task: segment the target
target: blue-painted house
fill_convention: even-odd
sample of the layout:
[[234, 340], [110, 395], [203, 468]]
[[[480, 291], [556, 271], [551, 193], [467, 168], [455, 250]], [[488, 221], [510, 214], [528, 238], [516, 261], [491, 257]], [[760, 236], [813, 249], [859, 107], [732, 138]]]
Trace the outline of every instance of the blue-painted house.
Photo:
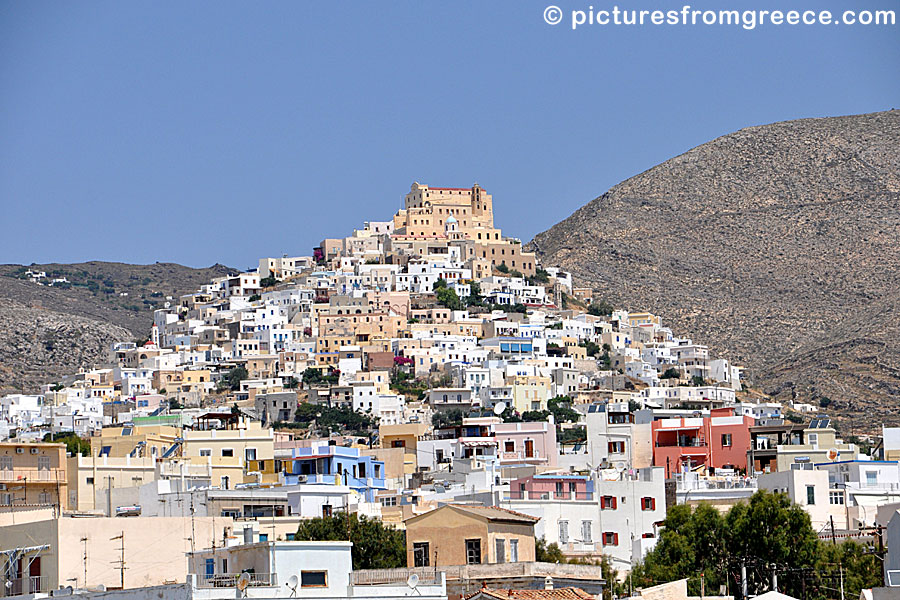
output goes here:
[[285, 471], [285, 485], [291, 485], [301, 483], [331, 485], [345, 485], [364, 496], [367, 502], [375, 502], [375, 492], [386, 489], [384, 463], [370, 456], [363, 456], [358, 449], [329, 445], [322, 445], [311, 448], [294, 448]]

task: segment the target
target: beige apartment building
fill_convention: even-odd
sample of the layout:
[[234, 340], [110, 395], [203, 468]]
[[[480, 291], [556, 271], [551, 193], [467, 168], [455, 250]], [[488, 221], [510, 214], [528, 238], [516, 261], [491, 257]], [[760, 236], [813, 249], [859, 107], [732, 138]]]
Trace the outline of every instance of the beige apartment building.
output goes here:
[[[0, 512], [0, 535], [4, 550], [19, 550], [0, 554], [0, 574], [7, 579], [0, 584], [0, 595], [15, 595], [39, 592], [47, 593], [69, 585], [80, 587], [104, 585], [108, 589], [143, 587], [185, 581], [187, 574], [186, 553], [194, 549], [208, 548], [215, 542], [220, 544], [224, 536], [233, 533], [233, 520], [225, 517], [132, 517], [124, 518], [55, 516], [51, 509], [15, 513], [15, 521]], [[118, 568], [123, 552], [126, 565], [124, 572]]]
[[104, 456], [71, 456], [67, 460], [68, 496], [67, 505], [69, 510], [82, 512], [100, 510], [110, 514], [116, 508], [107, 505], [108, 497], [105, 490], [129, 487], [137, 487], [156, 479], [156, 460], [152, 457], [133, 458], [130, 456], [118, 457]]
[[15, 506], [64, 506], [67, 498], [66, 449], [65, 444], [49, 443], [2, 442], [0, 446], [0, 512]]

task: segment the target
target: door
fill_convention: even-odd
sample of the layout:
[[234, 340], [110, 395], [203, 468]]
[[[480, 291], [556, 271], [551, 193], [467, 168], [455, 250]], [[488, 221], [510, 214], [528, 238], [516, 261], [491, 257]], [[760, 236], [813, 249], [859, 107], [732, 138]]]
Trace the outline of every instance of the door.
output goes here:
[[534, 457], [534, 440], [526, 440], [524, 445], [525, 449], [525, 457], [530, 458]]

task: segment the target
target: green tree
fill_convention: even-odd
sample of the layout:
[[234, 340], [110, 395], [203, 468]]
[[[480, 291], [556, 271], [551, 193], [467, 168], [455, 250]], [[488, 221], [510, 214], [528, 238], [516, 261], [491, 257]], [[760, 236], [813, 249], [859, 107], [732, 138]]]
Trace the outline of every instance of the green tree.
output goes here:
[[267, 288], [275, 286], [279, 281], [274, 277], [271, 276], [260, 279], [260, 287]]
[[555, 543], [547, 544], [546, 539], [542, 537], [535, 541], [535, 558], [536, 562], [555, 563], [567, 563], [566, 559], [558, 545]]
[[442, 278], [438, 278], [434, 283], [432, 288], [434, 292], [437, 292], [438, 290], [447, 288], [447, 282]]
[[236, 390], [240, 389], [240, 382], [248, 378], [249, 374], [246, 368], [242, 366], [238, 366], [231, 369], [225, 377], [226, 385], [232, 390]]
[[362, 435], [369, 433], [377, 426], [376, 419], [370, 415], [359, 412], [347, 407], [332, 407], [307, 403], [301, 403], [295, 413], [295, 422], [299, 423], [308, 428], [314, 426], [318, 432], [326, 434], [330, 431], [339, 433], [344, 432]]
[[63, 432], [54, 434], [48, 433], [44, 435], [43, 442], [49, 442], [64, 443], [66, 446], [66, 452], [74, 456], [91, 456], [91, 445], [89, 441], [84, 439], [72, 432]]
[[558, 396], [548, 400], [548, 407], [549, 411], [554, 417], [555, 423], [574, 422], [578, 422], [581, 417], [580, 413], [571, 408], [572, 399], [568, 396]]
[[461, 409], [451, 409], [447, 411], [437, 411], [432, 414], [432, 424], [434, 428], [441, 428], [462, 425], [462, 422], [465, 415]]
[[[436, 289], [436, 298], [438, 303], [443, 306], [452, 310], [462, 310], [463, 306], [461, 301], [454, 289], [445, 287], [441, 287]], [[437, 281], [443, 281], [441, 278]]]
[[660, 377], [662, 379], [680, 379], [681, 375], [680, 371], [674, 367], [668, 367]]
[[[786, 495], [759, 490], [748, 501], [734, 505], [724, 517], [712, 507], [702, 504], [695, 509], [685, 505], [674, 506], [668, 512], [657, 545], [631, 573], [634, 586], [648, 586], [684, 578], [688, 578], [688, 594], [698, 595], [700, 590], [700, 573], [704, 574], [706, 589], [716, 589], [723, 584], [729, 585], [736, 598], [740, 597], [739, 575], [742, 564], [751, 566], [747, 570], [748, 591], [752, 596], [769, 589], [772, 565], [785, 570], [778, 580], [783, 592], [796, 597], [801, 595], [803, 582], [797, 569], [814, 567], [824, 548], [811, 525], [808, 514], [799, 506], [791, 504]], [[867, 581], [868, 565], [854, 572], [855, 581]]]
[[261, 296], [258, 294], [254, 294], [249, 297], [249, 302], [256, 302], [261, 300]]
[[578, 344], [585, 348], [587, 355], [593, 357], [597, 356], [600, 352], [600, 346], [594, 342], [589, 340], [583, 340]]
[[483, 302], [480, 285], [477, 281], [472, 281], [469, 285], [470, 291], [470, 295], [466, 299], [466, 306], [481, 306]]
[[823, 579], [823, 584], [834, 587], [834, 582], [838, 581], [843, 570], [844, 590], [846, 598], [859, 598], [861, 589], [883, 586], [883, 573], [882, 564], [877, 556], [867, 552], [863, 545], [851, 540], [846, 540], [841, 543], [835, 544], [829, 541], [821, 541], [816, 569], [817, 574]]
[[610, 316], [615, 308], [612, 305], [605, 301], [599, 301], [591, 304], [588, 308], [588, 314], [595, 316]]
[[405, 533], [391, 526], [387, 526], [378, 520], [346, 513], [340, 513], [330, 517], [318, 518], [302, 521], [295, 535], [295, 540], [304, 541], [327, 541], [348, 540], [352, 542], [351, 556], [353, 570], [398, 568], [406, 566], [406, 548]]
[[509, 267], [504, 263], [499, 264], [501, 265], [495, 265], [495, 269], [501, 273], [505, 274], [509, 273]]

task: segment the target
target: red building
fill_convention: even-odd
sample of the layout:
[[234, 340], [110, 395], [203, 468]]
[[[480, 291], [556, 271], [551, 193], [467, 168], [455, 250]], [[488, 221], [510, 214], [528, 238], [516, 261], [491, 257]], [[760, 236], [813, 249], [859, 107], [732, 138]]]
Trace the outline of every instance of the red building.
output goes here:
[[666, 467], [666, 478], [686, 469], [693, 470], [703, 469], [709, 473], [718, 468], [729, 468], [746, 471], [747, 463], [747, 453], [750, 447], [750, 428], [754, 423], [754, 418], [747, 416], [734, 416], [732, 408], [713, 409], [709, 417], [665, 419], [652, 422], [653, 461], [655, 466]]

